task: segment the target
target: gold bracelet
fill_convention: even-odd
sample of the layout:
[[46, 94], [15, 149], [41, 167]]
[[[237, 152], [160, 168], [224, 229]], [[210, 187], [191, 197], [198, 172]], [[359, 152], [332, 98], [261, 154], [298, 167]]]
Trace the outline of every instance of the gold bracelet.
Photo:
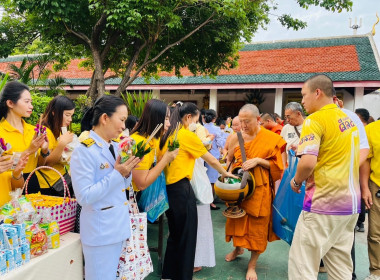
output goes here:
[[12, 178], [16, 180], [20, 180], [23, 176], [23, 172], [21, 172], [20, 176], [18, 178], [14, 177], [13, 171], [11, 174]]

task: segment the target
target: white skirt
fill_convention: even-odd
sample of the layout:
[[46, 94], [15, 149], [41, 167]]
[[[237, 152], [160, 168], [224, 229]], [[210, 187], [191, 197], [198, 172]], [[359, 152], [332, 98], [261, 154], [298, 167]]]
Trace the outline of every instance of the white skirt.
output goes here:
[[115, 280], [118, 266], [119, 259], [121, 254], [122, 246], [122, 242], [117, 242], [119, 243], [101, 246], [89, 246], [82, 244], [83, 251], [85, 260], [85, 280]]
[[215, 258], [215, 254], [213, 233], [213, 229], [211, 216], [210, 205], [209, 204], [205, 205], [197, 205], [198, 217], [198, 227], [197, 236], [196, 251], [195, 256], [194, 267], [213, 267], [216, 265]]

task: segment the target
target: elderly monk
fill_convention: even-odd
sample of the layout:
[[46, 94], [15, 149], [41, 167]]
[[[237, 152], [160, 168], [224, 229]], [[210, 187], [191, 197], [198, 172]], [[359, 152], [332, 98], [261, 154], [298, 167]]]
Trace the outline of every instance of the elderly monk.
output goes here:
[[228, 148], [230, 140], [231, 139], [233, 134], [237, 132], [240, 132], [241, 129], [239, 117], [237, 116], [235, 117], [234, 117], [232, 121], [232, 125], [231, 127], [233, 131], [233, 133], [229, 135], [228, 136], [226, 140], [225, 147], [224, 145], [223, 152], [223, 158], [226, 158], [226, 156], [228, 152]]
[[237, 134], [234, 134], [231, 139], [228, 151], [235, 151], [228, 154], [227, 162], [228, 164], [235, 159], [235, 166], [242, 166], [243, 170], [249, 170], [254, 174], [256, 187], [252, 196], [242, 202], [241, 206], [247, 213], [244, 217], [231, 219], [227, 217], [226, 228], [226, 241], [228, 242], [233, 239], [234, 250], [225, 256], [225, 261], [233, 261], [237, 256], [243, 254], [245, 248], [251, 251], [251, 258], [249, 262], [246, 277], [247, 280], [257, 280], [256, 265], [259, 255], [265, 251], [268, 241], [278, 240], [277, 236], [272, 232], [272, 208], [271, 206], [274, 194], [272, 183], [280, 179], [284, 168], [283, 167], [282, 154], [285, 150], [286, 144], [282, 137], [266, 129], [262, 128], [259, 124], [259, 112], [256, 106], [251, 104], [247, 104], [242, 107], [239, 112], [239, 116], [247, 159], [243, 164]]

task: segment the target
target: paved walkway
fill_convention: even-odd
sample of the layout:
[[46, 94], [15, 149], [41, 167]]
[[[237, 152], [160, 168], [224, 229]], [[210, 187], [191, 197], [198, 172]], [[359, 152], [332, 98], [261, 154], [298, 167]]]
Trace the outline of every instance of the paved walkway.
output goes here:
[[[250, 254], [247, 250], [243, 255], [238, 257], [235, 261], [229, 263], [224, 260], [224, 256], [233, 249], [232, 243], [226, 243], [224, 239], [225, 219], [220, 210], [216, 211], [211, 211], [213, 221], [215, 245], [216, 259], [216, 267], [210, 268], [204, 268], [199, 272], [195, 273], [193, 279], [198, 280], [216, 279], [217, 280], [244, 280]], [[257, 270], [259, 280], [287, 280], [287, 268], [289, 245], [283, 241], [276, 241], [269, 243], [266, 251], [261, 255], [258, 261]], [[369, 266], [366, 241], [367, 232], [361, 233], [356, 232], [356, 271], [358, 280], [363, 280], [369, 273], [368, 268]], [[148, 225], [148, 238], [150, 246], [155, 246], [157, 241], [157, 235], [158, 225]], [[147, 278], [148, 280], [161, 279], [157, 273], [157, 253], [151, 252], [155, 271]], [[319, 274], [318, 280], [327, 280], [327, 274]], [[165, 224], [165, 236], [167, 236], [167, 224]], [[219, 206], [224, 210], [224, 206], [220, 204]]]

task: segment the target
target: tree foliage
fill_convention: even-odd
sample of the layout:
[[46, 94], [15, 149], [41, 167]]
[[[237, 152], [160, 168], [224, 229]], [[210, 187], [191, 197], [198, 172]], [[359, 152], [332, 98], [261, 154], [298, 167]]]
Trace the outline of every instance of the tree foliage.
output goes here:
[[[242, 40], [250, 41], [259, 27], [264, 27], [269, 21], [268, 15], [275, 6], [275, 1], [269, 0], [105, 0], [0, 0], [0, 5], [6, 8], [7, 13], [0, 22], [0, 56], [8, 56], [15, 47], [20, 47], [38, 37], [61, 64], [73, 57], [86, 57], [84, 64], [94, 70], [87, 96], [95, 100], [97, 96], [105, 94], [105, 79], [116, 76], [121, 78], [121, 82], [116, 92], [119, 96], [139, 74], [147, 78], [156, 76], [159, 71], [172, 71], [179, 76], [181, 67], [187, 67], [193, 74], [215, 76], [219, 70], [232, 68], [237, 65], [238, 55]], [[300, 6], [306, 8], [313, 4], [335, 11], [351, 8], [352, 1], [344, 0], [297, 0]], [[288, 28], [303, 28], [306, 24], [287, 15], [279, 16], [280, 22]], [[21, 31], [29, 33], [23, 35]]]

